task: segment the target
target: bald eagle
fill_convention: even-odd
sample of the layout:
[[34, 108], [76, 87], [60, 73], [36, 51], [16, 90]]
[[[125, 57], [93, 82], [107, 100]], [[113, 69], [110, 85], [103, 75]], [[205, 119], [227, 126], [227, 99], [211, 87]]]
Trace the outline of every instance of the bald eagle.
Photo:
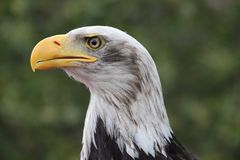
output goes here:
[[85, 84], [91, 93], [90, 101], [86, 115], [82, 141], [83, 145], [81, 153], [81, 160], [196, 160], [197, 158], [183, 147], [175, 137], [169, 123], [163, 99], [162, 91], [159, 76], [154, 62], [147, 50], [135, 39], [126, 33], [115, 28], [106, 26], [89, 26], [73, 30], [66, 34], [58, 35], [46, 38], [39, 42], [33, 49], [30, 60], [33, 71], [55, 68], [63, 69], [70, 77]]

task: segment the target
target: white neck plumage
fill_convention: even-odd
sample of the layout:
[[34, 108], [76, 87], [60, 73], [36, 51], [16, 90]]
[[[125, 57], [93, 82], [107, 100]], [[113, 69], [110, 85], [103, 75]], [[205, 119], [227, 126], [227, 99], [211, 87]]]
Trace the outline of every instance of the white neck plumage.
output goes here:
[[[150, 74], [148, 71], [149, 76], [144, 76], [141, 83], [142, 91], [136, 93], [135, 99], [128, 107], [124, 104], [117, 98], [118, 94], [114, 95], [111, 95], [111, 91], [103, 93], [101, 93], [101, 90], [95, 90], [90, 88], [91, 94], [91, 98], [86, 117], [82, 143], [83, 143], [83, 146], [81, 154], [81, 159], [84, 160], [88, 158], [91, 148], [91, 144], [95, 144], [95, 133], [97, 122], [99, 118], [102, 120], [105, 125], [106, 131], [109, 135], [115, 139], [121, 151], [125, 150], [132, 158], [137, 158], [139, 154], [137, 148], [141, 149], [147, 154], [154, 156], [156, 152], [163, 153], [161, 154], [165, 155], [164, 147], [171, 136], [172, 131], [170, 127], [167, 115], [164, 104], [161, 88], [161, 86], [157, 71], [154, 64], [154, 67]], [[143, 69], [141, 72], [146, 73]], [[112, 88], [112, 92], [116, 89]]]

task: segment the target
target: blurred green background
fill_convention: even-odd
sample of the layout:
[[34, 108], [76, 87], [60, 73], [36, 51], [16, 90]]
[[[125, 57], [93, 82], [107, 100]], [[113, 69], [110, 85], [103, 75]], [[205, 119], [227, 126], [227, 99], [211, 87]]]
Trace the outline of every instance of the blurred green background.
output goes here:
[[35, 44], [44, 37], [67, 32], [75, 28], [88, 25], [110, 25], [126, 31], [140, 41], [151, 53], [157, 65], [161, 78], [166, 105], [173, 130], [180, 141], [203, 160], [240, 160], [240, 52], [240, 0], [204, 0], [200, 1], [188, 0], [131, 0], [88, 0], [84, 1], [76, 0], [43, 0], [39, 1], [27, 0], [0, 0], [0, 7], [0, 100], [0, 160], [78, 160], [81, 147], [81, 141], [84, 118], [89, 99], [89, 91], [81, 84], [71, 80], [60, 70], [32, 73], [29, 63], [30, 53]]

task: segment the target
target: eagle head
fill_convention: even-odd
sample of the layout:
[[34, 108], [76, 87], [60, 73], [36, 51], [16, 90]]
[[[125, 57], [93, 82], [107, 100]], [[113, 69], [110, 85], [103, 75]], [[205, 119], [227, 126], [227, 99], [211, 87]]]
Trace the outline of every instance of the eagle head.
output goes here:
[[[47, 38], [39, 42], [33, 50], [31, 57], [31, 64], [33, 71], [54, 68], [61, 68], [72, 78], [83, 83], [92, 91], [110, 92], [109, 94], [120, 92], [129, 92], [127, 97], [142, 90], [141, 82], [143, 78], [149, 78], [149, 72], [154, 72], [156, 69], [153, 61], [145, 48], [137, 41], [132, 37], [125, 33], [115, 28], [103, 26], [93, 26], [89, 27], [84, 27], [70, 31], [69, 33], [62, 35], [58, 35]], [[158, 78], [157, 74], [155, 78]]]

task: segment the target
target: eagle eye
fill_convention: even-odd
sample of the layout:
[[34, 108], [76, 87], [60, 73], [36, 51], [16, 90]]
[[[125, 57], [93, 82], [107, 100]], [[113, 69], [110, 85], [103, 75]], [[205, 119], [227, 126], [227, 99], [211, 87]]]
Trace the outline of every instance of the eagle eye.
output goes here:
[[90, 49], [95, 50], [100, 48], [101, 46], [102, 48], [103, 42], [102, 38], [98, 37], [99, 36], [95, 36], [93, 37], [88, 37], [86, 43], [87, 43], [87, 47]]

